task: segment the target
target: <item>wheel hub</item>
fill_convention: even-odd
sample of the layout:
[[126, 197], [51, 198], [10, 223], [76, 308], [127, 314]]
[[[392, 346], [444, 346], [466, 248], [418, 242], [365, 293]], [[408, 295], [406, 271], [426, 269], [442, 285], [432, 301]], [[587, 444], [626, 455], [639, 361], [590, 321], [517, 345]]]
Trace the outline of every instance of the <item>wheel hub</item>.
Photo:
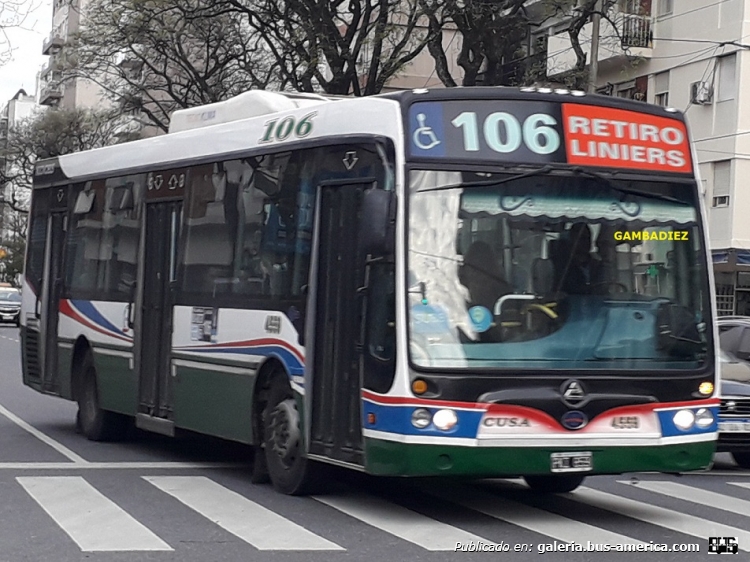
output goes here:
[[288, 398], [277, 405], [273, 411], [272, 415], [271, 428], [272, 432], [271, 441], [274, 452], [288, 465], [293, 461], [296, 456], [300, 439], [299, 416], [294, 399]]

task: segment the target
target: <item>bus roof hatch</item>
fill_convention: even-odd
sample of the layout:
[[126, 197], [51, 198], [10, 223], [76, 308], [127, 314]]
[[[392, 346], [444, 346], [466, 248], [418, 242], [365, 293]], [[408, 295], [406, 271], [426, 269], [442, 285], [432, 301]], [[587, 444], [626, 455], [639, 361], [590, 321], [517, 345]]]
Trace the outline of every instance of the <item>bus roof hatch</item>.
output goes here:
[[323, 103], [334, 100], [333, 98], [311, 93], [283, 93], [258, 90], [252, 90], [224, 101], [178, 110], [172, 113], [169, 128], [169, 133], [183, 131], [265, 115], [281, 111], [294, 109]]

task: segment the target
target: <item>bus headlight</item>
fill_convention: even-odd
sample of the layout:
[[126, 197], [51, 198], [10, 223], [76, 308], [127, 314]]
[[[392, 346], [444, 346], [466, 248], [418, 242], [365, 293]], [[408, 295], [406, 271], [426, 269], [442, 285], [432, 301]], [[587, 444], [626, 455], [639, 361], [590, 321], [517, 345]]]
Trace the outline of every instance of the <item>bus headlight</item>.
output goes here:
[[439, 429], [443, 431], [447, 431], [455, 427], [458, 421], [457, 413], [450, 409], [441, 409], [434, 414], [433, 421], [434, 425]]
[[424, 408], [420, 408], [415, 410], [412, 414], [411, 419], [413, 426], [419, 429], [423, 429], [430, 425], [432, 421], [432, 415], [430, 411]]
[[698, 427], [703, 429], [707, 428], [712, 425], [714, 421], [714, 417], [711, 411], [705, 408], [701, 408], [696, 412], [695, 417], [695, 423]]
[[698, 391], [701, 395], [708, 396], [713, 394], [714, 388], [714, 384], [710, 381], [704, 381], [700, 383]]
[[673, 422], [678, 429], [684, 430], [688, 430], [692, 428], [695, 423], [695, 415], [692, 410], [688, 409], [683, 409], [676, 412], [673, 417]]

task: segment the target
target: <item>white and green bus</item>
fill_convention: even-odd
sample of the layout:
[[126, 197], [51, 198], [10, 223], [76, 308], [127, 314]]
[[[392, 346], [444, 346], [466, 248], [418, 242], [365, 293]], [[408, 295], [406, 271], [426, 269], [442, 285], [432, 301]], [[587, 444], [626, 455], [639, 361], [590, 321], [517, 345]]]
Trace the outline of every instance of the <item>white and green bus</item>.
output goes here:
[[81, 431], [91, 440], [117, 439], [134, 419], [136, 427], [168, 435], [184, 429], [249, 444], [256, 449], [255, 480], [269, 479], [283, 493], [306, 493], [330, 464], [386, 476], [523, 476], [532, 488], [552, 492], [571, 491], [588, 475], [644, 471], [677, 472], [709, 467], [717, 438], [718, 378], [705, 219], [686, 124], [681, 113], [637, 102], [561, 90], [493, 88], [402, 91], [368, 98], [344, 99], [254, 91], [225, 102], [176, 112], [167, 135], [41, 161], [35, 166], [21, 322], [24, 383], [32, 388], [78, 402]]

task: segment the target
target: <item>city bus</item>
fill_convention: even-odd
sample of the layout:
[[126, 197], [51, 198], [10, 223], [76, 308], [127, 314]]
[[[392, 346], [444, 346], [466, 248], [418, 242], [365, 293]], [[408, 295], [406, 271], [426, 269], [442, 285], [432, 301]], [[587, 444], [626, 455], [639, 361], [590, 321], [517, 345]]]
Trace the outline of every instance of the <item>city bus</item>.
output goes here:
[[37, 162], [30, 214], [21, 321], [23, 380], [30, 388], [77, 402], [79, 431], [92, 440], [120, 439], [129, 425], [170, 436], [183, 429], [248, 444], [256, 451], [251, 480], [269, 480], [283, 494], [308, 494], [336, 466], [384, 476], [523, 477], [531, 489], [549, 493], [571, 492], [589, 475], [647, 471], [672, 473], [709, 468], [717, 441], [718, 371], [705, 213], [687, 126], [681, 112], [638, 102], [559, 89], [487, 87], [405, 91], [358, 99], [253, 91], [224, 102], [176, 111], [165, 135]]

